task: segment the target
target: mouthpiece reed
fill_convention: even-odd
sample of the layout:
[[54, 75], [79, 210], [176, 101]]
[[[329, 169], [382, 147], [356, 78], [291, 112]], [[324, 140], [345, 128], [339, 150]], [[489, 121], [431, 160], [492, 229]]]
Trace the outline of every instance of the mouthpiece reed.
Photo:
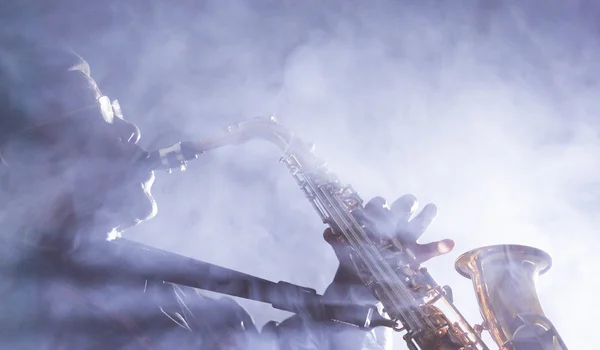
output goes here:
[[177, 169], [184, 171], [187, 167], [187, 161], [195, 159], [203, 152], [198, 152], [193, 142], [185, 141], [148, 153], [138, 161], [144, 170], [153, 171], [151, 170], [161, 169], [166, 170], [169, 172], [173, 169]]

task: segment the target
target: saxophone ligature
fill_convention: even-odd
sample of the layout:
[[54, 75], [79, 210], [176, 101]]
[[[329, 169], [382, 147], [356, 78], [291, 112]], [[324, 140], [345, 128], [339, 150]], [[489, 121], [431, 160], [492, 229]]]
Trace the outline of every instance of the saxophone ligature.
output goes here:
[[[395, 323], [394, 330], [405, 333], [403, 337], [410, 350], [485, 350], [489, 349], [480, 336], [483, 330], [487, 331], [500, 350], [567, 350], [565, 344], [552, 324], [544, 314], [535, 289], [535, 280], [551, 267], [550, 255], [536, 248], [514, 245], [501, 245], [485, 247], [470, 251], [458, 257], [455, 267], [460, 274], [472, 280], [483, 321], [481, 325], [471, 326], [454, 305], [450, 288], [436, 283], [425, 267], [413, 263], [414, 254], [391, 237], [391, 242], [372, 231], [365, 219], [363, 200], [351, 186], [342, 184], [328, 168], [326, 163], [314, 155], [314, 146], [306, 144], [272, 117], [250, 119], [228, 126], [222, 135], [196, 142], [182, 142], [148, 154], [139, 162], [144, 169], [185, 169], [187, 162], [212, 149], [246, 142], [255, 139], [265, 139], [277, 145], [283, 153], [280, 160], [287, 168], [324, 223], [351, 247], [356, 268], [369, 273], [360, 275], [364, 284], [370, 287], [385, 309], [385, 316]], [[389, 265], [390, 257], [402, 256], [400, 265]]]

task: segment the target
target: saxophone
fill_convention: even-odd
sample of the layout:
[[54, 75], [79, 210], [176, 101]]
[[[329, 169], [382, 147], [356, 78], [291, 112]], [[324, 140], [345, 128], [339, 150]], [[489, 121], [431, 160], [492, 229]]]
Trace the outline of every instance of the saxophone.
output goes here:
[[[355, 266], [359, 271], [369, 271], [361, 278], [381, 303], [395, 330], [404, 333], [403, 337], [409, 349], [470, 350], [489, 350], [481, 337], [483, 329], [487, 331], [500, 350], [567, 350], [559, 334], [545, 315], [539, 302], [535, 287], [535, 279], [551, 267], [551, 257], [540, 249], [516, 245], [500, 245], [484, 247], [467, 252], [458, 258], [455, 267], [460, 274], [472, 280], [483, 321], [481, 325], [471, 326], [454, 305], [450, 288], [436, 283], [425, 267], [411, 263], [412, 252], [396, 241], [383, 240], [370, 229], [364, 218], [364, 201], [351, 186], [342, 184], [325, 163], [314, 155], [314, 146], [305, 143], [272, 117], [251, 119], [228, 126], [221, 136], [196, 142], [182, 142], [148, 154], [144, 161], [147, 169], [161, 168], [168, 170], [178, 167], [184, 171], [187, 162], [212, 149], [246, 142], [253, 139], [265, 139], [277, 145], [283, 153], [280, 162], [284, 164], [324, 223], [332, 229], [333, 233], [347, 242], [353, 250]], [[403, 264], [389, 264], [391, 257], [396, 261], [399, 253], [402, 257]]]

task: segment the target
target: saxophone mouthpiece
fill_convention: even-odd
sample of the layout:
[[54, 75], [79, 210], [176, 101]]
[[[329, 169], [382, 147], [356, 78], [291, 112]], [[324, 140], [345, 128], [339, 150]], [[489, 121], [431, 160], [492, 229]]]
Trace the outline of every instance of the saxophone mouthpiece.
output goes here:
[[192, 142], [187, 141], [176, 143], [176, 144], [147, 153], [138, 160], [138, 163], [143, 170], [151, 171], [153, 170], [162, 169], [170, 172], [174, 169], [178, 169], [182, 171], [186, 170], [188, 161], [197, 158], [199, 154], [204, 153], [205, 152], [197, 152], [195, 145]]

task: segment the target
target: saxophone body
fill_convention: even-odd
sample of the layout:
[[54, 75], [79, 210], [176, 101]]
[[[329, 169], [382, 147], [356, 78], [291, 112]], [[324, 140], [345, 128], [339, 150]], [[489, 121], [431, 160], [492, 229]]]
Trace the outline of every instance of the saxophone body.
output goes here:
[[[305, 143], [271, 117], [252, 119], [228, 126], [225, 133], [215, 138], [194, 142], [183, 142], [150, 154], [146, 161], [148, 167], [169, 169], [179, 167], [184, 170], [186, 162], [211, 149], [242, 143], [255, 139], [264, 139], [277, 145], [283, 153], [281, 160], [324, 223], [330, 227], [335, 236], [344, 241], [352, 248], [352, 260], [364, 283], [382, 303], [386, 315], [395, 325], [394, 330], [405, 333], [403, 338], [410, 350], [486, 350], [490, 348], [481, 340], [481, 331], [487, 329], [500, 350], [567, 350], [562, 340], [541, 309], [535, 290], [535, 278], [550, 268], [550, 256], [534, 248], [518, 246], [506, 246], [484, 247], [464, 254], [457, 260], [456, 267], [460, 274], [472, 280], [484, 321], [482, 325], [471, 326], [453, 304], [451, 288], [437, 284], [425, 267], [412, 263], [415, 255], [394, 238], [384, 238], [371, 230], [365, 218], [363, 200], [351, 186], [343, 184], [313, 152], [314, 147]], [[390, 264], [392, 260], [402, 264]]]

